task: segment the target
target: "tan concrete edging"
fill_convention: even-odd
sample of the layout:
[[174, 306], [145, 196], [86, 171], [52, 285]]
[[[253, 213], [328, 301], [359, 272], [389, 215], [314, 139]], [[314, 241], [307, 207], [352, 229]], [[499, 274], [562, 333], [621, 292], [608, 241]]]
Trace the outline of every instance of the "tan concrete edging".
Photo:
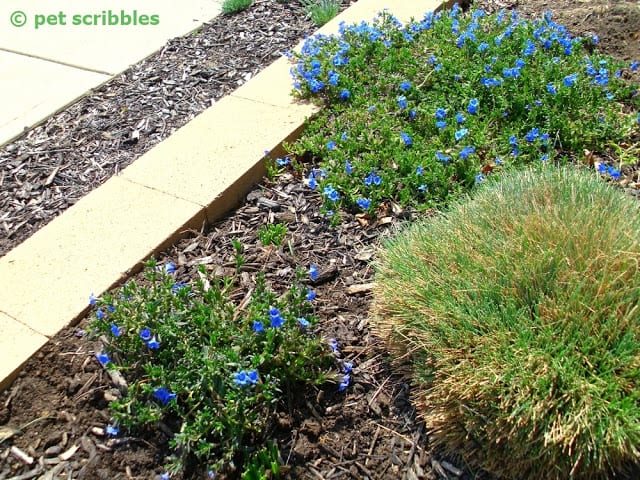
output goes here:
[[[290, 64], [284, 59], [279, 59], [249, 82], [218, 102], [107, 182], [86, 196], [27, 240], [0, 259], [0, 390], [6, 388], [29, 358], [61, 329], [78, 321], [87, 313], [89, 294], [100, 295], [138, 270], [144, 260], [178, 240], [189, 228], [198, 228], [205, 222], [214, 222], [240, 202], [250, 187], [261, 179], [265, 172], [264, 151], [278, 149], [284, 139], [292, 140], [299, 133], [306, 119], [317, 111], [317, 107], [296, 101], [291, 96]], [[403, 22], [437, 8], [439, 2], [412, 0], [360, 0], [319, 31], [326, 34], [335, 33], [341, 21], [351, 22], [369, 21], [386, 6]]]

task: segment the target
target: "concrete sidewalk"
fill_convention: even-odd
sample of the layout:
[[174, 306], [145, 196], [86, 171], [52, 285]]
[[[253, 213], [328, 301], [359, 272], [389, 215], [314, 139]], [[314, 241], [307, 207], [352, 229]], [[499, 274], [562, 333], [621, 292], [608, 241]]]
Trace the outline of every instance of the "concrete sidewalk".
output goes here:
[[179, 3], [174, 0], [102, 0], [67, 0], [56, 2], [37, 0], [3, 0], [0, 4], [0, 116], [0, 147], [86, 94], [89, 90], [101, 85], [129, 67], [162, 48], [168, 40], [189, 33], [220, 14], [222, 0], [195, 0]]

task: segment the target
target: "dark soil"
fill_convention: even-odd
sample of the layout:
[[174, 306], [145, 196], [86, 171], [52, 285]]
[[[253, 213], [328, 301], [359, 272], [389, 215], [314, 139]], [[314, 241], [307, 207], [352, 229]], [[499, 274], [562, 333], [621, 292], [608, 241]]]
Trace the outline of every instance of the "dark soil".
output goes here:
[[[371, 333], [367, 319], [373, 275], [370, 263], [376, 245], [411, 216], [411, 212], [393, 212], [374, 223], [347, 215], [344, 223], [333, 229], [319, 213], [319, 195], [302, 186], [301, 180], [288, 173], [274, 182], [267, 181], [248, 195], [246, 203], [222, 221], [183, 240], [163, 254], [161, 260], [175, 261], [181, 282], [194, 277], [197, 266], [203, 264], [212, 275], [227, 275], [233, 264], [233, 239], [242, 241], [246, 262], [241, 282], [250, 285], [257, 270], [263, 270], [275, 290], [288, 287], [296, 267], [318, 264], [325, 273], [313, 288], [319, 294], [315, 302], [322, 336], [338, 338], [342, 357], [354, 363], [353, 383], [345, 393], [338, 393], [335, 385], [301, 394], [280, 415], [275, 436], [291, 479], [385, 479], [490, 478], [445, 458], [429, 449], [428, 428], [415, 417], [409, 384], [390, 365], [380, 340]], [[208, 61], [226, 52], [213, 50], [214, 45], [236, 44], [240, 35], [290, 39], [289, 23], [298, 36], [311, 27], [293, 6], [264, 0], [240, 17], [232, 17], [205, 27], [199, 35], [171, 42], [161, 56], [140, 65], [0, 152], [0, 164], [5, 178], [0, 195], [0, 220], [11, 225], [12, 236], [0, 239], [0, 248], [9, 249], [42, 225], [61, 210], [58, 206], [68, 205], [193, 116], [192, 105], [208, 106], [212, 97], [232, 89], [231, 85], [220, 86], [215, 79], [244, 75], [229, 62], [248, 62], [252, 75], [262, 55], [267, 62], [288, 46], [278, 43], [272, 49], [252, 46], [242, 55], [236, 53], [219, 62]], [[168, 444], [166, 434], [159, 431], [154, 438], [106, 437], [101, 431], [110, 420], [108, 402], [118, 391], [92, 355], [103, 348], [81, 334], [87, 323], [62, 331], [32, 359], [10, 389], [0, 395], [0, 480], [37, 478], [118, 479], [154, 479], [161, 471]], [[524, 15], [538, 16], [551, 7], [556, 21], [567, 25], [574, 34], [598, 34], [601, 50], [627, 60], [640, 58], [638, 32], [640, 23], [638, 3], [596, 1], [579, 3], [532, 0], [522, 4], [481, 1], [475, 5], [488, 10], [515, 7]], [[292, 248], [263, 247], [255, 236], [260, 225], [276, 222], [286, 224]], [[35, 460], [30, 464], [17, 458], [14, 446]], [[175, 86], [185, 70], [190, 83]], [[49, 198], [37, 201], [41, 208], [28, 206], [31, 198]], [[44, 182], [57, 167], [61, 167], [48, 185]], [[141, 132], [137, 143], [133, 141], [133, 131]], [[58, 456], [62, 451], [70, 455], [62, 461]], [[15, 227], [26, 219], [24, 230]]]

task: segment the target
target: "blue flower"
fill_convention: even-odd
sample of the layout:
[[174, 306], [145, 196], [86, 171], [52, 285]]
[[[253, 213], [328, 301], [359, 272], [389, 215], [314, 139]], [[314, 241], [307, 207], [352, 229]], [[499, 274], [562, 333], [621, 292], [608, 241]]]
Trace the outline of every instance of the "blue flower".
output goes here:
[[592, 45], [593, 44], [598, 44], [599, 42], [599, 36], [594, 34], [591, 38]]
[[350, 98], [351, 94], [349, 90], [347, 89], [342, 89], [340, 93], [340, 97], [342, 100], [346, 100]]
[[174, 294], [176, 294], [181, 290], [188, 287], [188, 286], [186, 283], [178, 282], [172, 285], [171, 289]]
[[162, 480], [170, 480], [170, 474], [168, 473], [163, 473], [159, 475], [159, 479]]
[[374, 105], [372, 105], [367, 108], [368, 113], [369, 112], [372, 112], [376, 110], [376, 106]]
[[315, 190], [318, 186], [318, 184], [313, 173], [314, 172], [311, 172], [308, 177], [307, 185], [312, 189]]
[[529, 39], [526, 42], [525, 49], [524, 47], [523, 54], [525, 56], [532, 56], [535, 52], [536, 48], [534, 43]]
[[164, 267], [165, 273], [170, 274], [171, 274], [175, 273], [176, 269], [176, 267], [175, 263], [171, 262], [167, 262]]
[[331, 185], [324, 187], [323, 194], [330, 200], [334, 202], [338, 200], [339, 198], [339, 194]]
[[400, 136], [402, 140], [406, 146], [411, 146], [413, 142], [411, 138], [407, 133], [401, 131]]
[[252, 330], [256, 333], [260, 333], [264, 332], [264, 326], [262, 322], [260, 321], [254, 321], [252, 326]]
[[257, 370], [254, 369], [247, 372], [247, 375], [250, 383], [254, 385], [259, 381], [259, 376]]
[[438, 151], [435, 153], [436, 159], [444, 163], [448, 163], [449, 162], [451, 157], [446, 155], [439, 151]]
[[416, 175], [418, 176], [422, 175], [422, 174], [424, 170], [425, 169], [421, 166], [418, 166], [416, 169]]
[[154, 336], [153, 338], [146, 342], [147, 347], [151, 349], [158, 349], [160, 348], [160, 344]]
[[574, 73], [575, 74], [571, 74], [564, 77], [563, 82], [564, 86], [569, 87], [570, 87], [574, 86], [577, 80], [578, 74]]
[[541, 156], [540, 161], [544, 163], [544, 162], [548, 161], [549, 157], [549, 155], [550, 154], [546, 153]]
[[416, 110], [412, 109], [409, 112], [409, 117], [413, 119], [417, 116], [417, 114]]
[[377, 186], [380, 185], [382, 180], [381, 177], [374, 172], [370, 172], [370, 174], [365, 178], [364, 183], [364, 184], [368, 186], [375, 185]]
[[309, 289], [307, 290], [306, 299], [311, 302], [312, 301], [316, 298], [317, 295], [313, 290]]
[[457, 123], [464, 123], [464, 122], [466, 119], [464, 115], [460, 112], [459, 111], [456, 115], [456, 119]]
[[547, 92], [553, 95], [554, 95], [558, 92], [557, 91], [554, 85], [550, 83], [549, 82], [546, 86]]
[[116, 325], [112, 323], [110, 327], [111, 332], [114, 337], [120, 337], [122, 332], [121, 328]]
[[145, 329], [142, 329], [139, 335], [142, 340], [146, 342], [150, 340], [151, 340], [152, 336], [151, 330], [147, 328], [143, 328]]
[[444, 121], [440, 120], [441, 121], [436, 121], [436, 124], [437, 128], [442, 129], [444, 129], [447, 125], [448, 124]]
[[614, 99], [614, 95], [610, 92], [607, 92], [605, 96], [607, 99], [608, 100], [610, 101]]
[[105, 366], [111, 362], [110, 357], [105, 353], [101, 353], [95, 355], [97, 359], [101, 364], [101, 365]]
[[411, 87], [411, 83], [408, 81], [404, 81], [400, 83], [399, 87], [401, 91], [408, 91]]
[[353, 363], [351, 362], [344, 362], [343, 365], [343, 370], [345, 374], [350, 374], [352, 371], [353, 367]]
[[339, 78], [339, 74], [336, 72], [332, 70], [328, 72], [328, 83], [333, 86], [335, 86], [338, 84]]
[[343, 131], [340, 138], [342, 142], [343, 141], [344, 141], [348, 139], [349, 138], [347, 132], [345, 131]]
[[165, 405], [176, 398], [176, 393], [170, 393], [165, 387], [162, 387], [154, 389], [154, 397], [163, 405]]
[[[270, 310], [270, 322], [272, 328], [281, 328], [284, 324], [284, 320], [280, 313], [277, 309], [273, 308], [271, 309]], [[278, 312], [276, 314], [272, 313], [272, 311]]]
[[475, 183], [477, 184], [481, 183], [486, 180], [485, 179], [484, 175], [482, 173], [478, 173], [475, 178]]
[[406, 109], [407, 107], [407, 98], [403, 95], [401, 95], [397, 97], [397, 101], [398, 105], [401, 109]]
[[498, 166], [502, 165], [503, 164], [502, 160], [498, 157], [497, 156], [494, 160], [495, 164]]
[[359, 198], [356, 203], [357, 203], [358, 206], [364, 210], [366, 210], [370, 207], [371, 201], [370, 199], [366, 198]]
[[437, 108], [435, 112], [435, 115], [436, 119], [441, 120], [443, 120], [446, 116], [446, 110], [442, 108]]
[[349, 374], [345, 374], [343, 377], [343, 379], [339, 385], [339, 391], [344, 391], [349, 386], [351, 378]]
[[331, 351], [335, 353], [339, 351], [338, 350], [339, 345], [336, 339], [332, 338], [328, 341]]
[[607, 170], [607, 166], [603, 163], [599, 163], [597, 169], [599, 174], [604, 174]]
[[310, 326], [310, 322], [304, 318], [302, 317], [298, 317], [297, 320], [298, 324], [304, 329], [308, 328]]
[[464, 128], [462, 128], [455, 132], [454, 136], [456, 141], [458, 141], [465, 137], [468, 133], [468, 129]]
[[336, 142], [332, 140], [326, 144], [327, 151], [328, 150], [335, 150], [336, 148]]
[[482, 43], [478, 45], [477, 49], [479, 52], [483, 52], [487, 50], [489, 48], [489, 44], [485, 42], [482, 42]]
[[309, 82], [310, 88], [313, 93], [317, 93], [318, 92], [324, 88], [324, 83], [314, 78], [313, 78], [309, 80]]
[[347, 174], [351, 174], [353, 171], [353, 167], [351, 163], [347, 160], [345, 162], [345, 171]]
[[459, 156], [462, 159], [464, 159], [469, 158], [467, 157], [475, 152], [475, 147], [471, 146], [466, 146], [468, 147], [465, 147], [460, 151]]
[[102, 309], [98, 309], [96, 312], [96, 316], [98, 320], [101, 320], [105, 318], [106, 314]]
[[527, 141], [531, 143], [531, 142], [535, 141], [535, 139], [539, 137], [539, 129], [537, 128], [532, 128], [525, 136], [525, 138]]
[[291, 163], [291, 161], [289, 157], [287, 156], [284, 158], [277, 158], [276, 160], [276, 164], [280, 166], [285, 166]]
[[467, 108], [468, 113], [472, 114], [476, 114], [478, 109], [479, 103], [478, 98], [474, 98], [470, 100], [470, 101]]
[[418, 188], [419, 191], [423, 192], [427, 190], [427, 188], [425, 184], [421, 184]]
[[119, 430], [117, 426], [109, 424], [109, 425], [106, 426], [105, 430], [108, 436], [116, 436], [119, 434]]
[[639, 63], [637, 60], [634, 60], [630, 65], [630, 67], [629, 67], [631, 71], [637, 71], [640, 64]]
[[610, 165], [607, 169], [607, 172], [613, 180], [618, 180], [621, 175], [621, 172], [613, 167], [611, 166]]
[[255, 370], [245, 371], [243, 370], [234, 374], [234, 383], [238, 386], [245, 387], [243, 386], [254, 385], [258, 382], [259, 378], [257, 370], [253, 369]]
[[313, 280], [317, 280], [319, 275], [318, 267], [314, 264], [311, 264], [309, 268], [309, 275], [312, 281]]
[[89, 299], [89, 304], [90, 306], [94, 306], [96, 304], [97, 300], [93, 293], [91, 293]]

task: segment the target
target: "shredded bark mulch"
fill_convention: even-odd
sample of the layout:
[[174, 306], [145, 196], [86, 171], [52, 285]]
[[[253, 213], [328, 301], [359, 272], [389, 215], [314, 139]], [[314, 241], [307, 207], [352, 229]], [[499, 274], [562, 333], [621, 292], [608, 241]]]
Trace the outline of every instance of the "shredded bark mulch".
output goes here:
[[[192, 34], [169, 41], [161, 51], [132, 67], [65, 110], [55, 115], [16, 140], [0, 148], [0, 257], [27, 238], [93, 189], [103, 183], [221, 98], [247, 81], [317, 29], [304, 13], [300, 1], [255, 0], [252, 7], [236, 15], [221, 15]], [[352, 2], [345, 0], [343, 9]]]
[[[351, 387], [341, 393], [334, 384], [303, 393], [282, 409], [274, 436], [279, 446], [288, 479], [492, 479], [430, 449], [427, 427], [417, 419], [411, 401], [411, 384], [390, 363], [381, 340], [371, 332], [368, 317], [376, 246], [415, 215], [392, 206], [376, 221], [347, 214], [344, 222], [334, 229], [320, 212], [320, 197], [302, 184], [301, 178], [290, 172], [272, 181], [267, 180], [247, 195], [245, 204], [221, 221], [191, 235], [163, 253], [160, 260], [176, 262], [179, 281], [194, 279], [200, 264], [212, 275], [228, 275], [235, 271], [233, 239], [242, 242], [246, 262], [241, 275], [241, 286], [250, 288], [258, 271], [264, 271], [271, 286], [277, 290], [287, 289], [297, 268], [317, 264], [323, 274], [314, 286], [320, 335], [338, 340], [341, 357], [355, 364]], [[12, 235], [0, 238], [0, 248], [5, 251], [152, 146], [217, 98], [257, 71], [262, 60], [267, 64], [285, 49], [283, 37], [292, 42], [310, 28], [297, 2], [281, 4], [271, 0], [263, 0], [239, 17], [223, 17], [194, 35], [173, 41], [157, 56], [135, 67], [84, 100], [0, 151], [0, 227]], [[10, 389], [0, 395], [0, 479], [157, 479], [168, 450], [167, 433], [160, 430], [148, 438], [131, 437], [125, 432], [111, 439], [103, 431], [110, 418], [108, 404], [119, 392], [93, 355], [103, 347], [82, 334], [87, 321], [62, 331], [36, 355]], [[587, 16], [575, 10], [583, 5], [563, 0], [552, 5], [558, 22], [572, 24], [576, 34], [597, 33], [604, 48], [610, 36], [626, 40], [606, 47], [623, 59], [638, 58], [637, 24], [625, 24], [614, 13], [624, 2], [591, 1], [592, 13]], [[259, 226], [272, 223], [286, 224], [288, 232], [283, 247], [264, 246], [256, 239]], [[522, 6], [528, 14], [540, 15], [549, 8], [546, 0], [532, 0]], [[516, 6], [489, 0], [475, 3], [485, 9]], [[227, 43], [239, 49], [225, 60]], [[204, 478], [195, 472], [180, 478]], [[243, 43], [241, 36], [257, 40]]]

